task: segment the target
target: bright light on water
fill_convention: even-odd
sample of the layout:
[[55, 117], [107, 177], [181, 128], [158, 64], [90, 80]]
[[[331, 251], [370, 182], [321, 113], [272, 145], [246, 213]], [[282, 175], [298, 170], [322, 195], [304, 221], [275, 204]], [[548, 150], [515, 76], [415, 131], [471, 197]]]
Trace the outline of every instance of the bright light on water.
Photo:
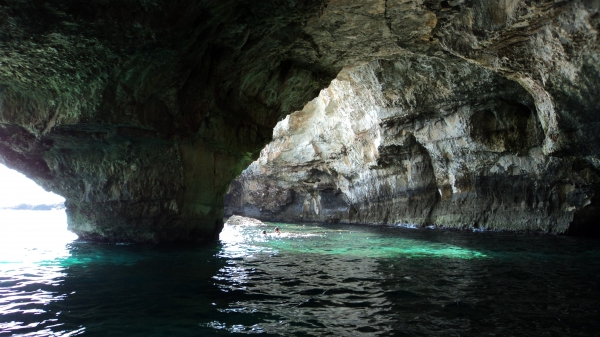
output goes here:
[[[558, 336], [589, 336], [598, 331], [597, 318], [599, 298], [596, 290], [600, 266], [600, 248], [596, 242], [556, 236], [529, 236], [405, 229], [380, 226], [270, 224], [263, 226], [225, 226], [220, 243], [198, 247], [183, 246], [97, 244], [89, 242], [70, 242], [71, 238], [59, 234], [52, 244], [42, 239], [60, 232], [66, 225], [63, 211], [0, 211], [0, 220], [15, 218], [12, 224], [0, 223], [11, 234], [0, 242], [4, 256], [0, 264], [0, 336], [121, 336], [176, 337], [217, 336], [262, 333], [272, 336], [343, 336], [536, 335], [549, 331]], [[274, 234], [274, 226], [282, 228], [282, 234]], [[540, 326], [532, 330], [532, 316]]]
[[34, 205], [47, 204], [55, 204], [65, 202], [64, 198], [53, 193], [45, 191], [44, 189], [22, 174], [14, 170], [8, 168], [3, 165], [0, 165], [0, 208], [14, 206], [22, 204]]
[[[66, 214], [64, 210], [40, 211], [16, 210], [0, 210], [0, 270], [5, 272], [9, 269], [22, 268], [29, 265], [68, 257], [69, 255], [66, 245], [78, 237], [67, 230]], [[0, 165], [0, 208], [9, 207], [24, 204], [33, 205], [64, 203], [64, 197], [46, 191], [21, 173]]]
[[63, 197], [46, 191], [21, 173], [0, 165], [0, 270], [46, 261], [51, 261], [61, 258], [66, 258], [69, 254], [65, 245], [78, 237], [67, 230], [66, 214], [64, 210], [39, 211], [19, 210], [2, 210], [1, 208], [14, 206], [22, 204], [32, 205], [53, 204], [61, 203], [65, 201]]
[[[0, 283], [4, 288], [0, 287], [0, 316], [21, 315], [41, 315], [47, 312], [44, 307], [52, 302], [61, 301], [65, 296], [40, 288], [45, 287], [56, 287], [66, 275], [64, 269], [59, 262], [69, 258], [70, 254], [68, 244], [78, 237], [74, 234], [67, 231], [66, 213], [63, 209], [47, 211], [17, 210], [0, 210], [0, 267]], [[21, 322], [9, 320], [5, 323], [0, 323], [0, 334], [4, 331], [15, 331], [28, 327]], [[45, 329], [34, 336], [66, 336], [71, 334], [54, 334], [51, 330]], [[31, 308], [33, 302], [40, 306], [36, 308]], [[57, 321], [56, 317], [48, 320]]]
[[76, 239], [76, 235], [67, 230], [66, 214], [64, 210], [39, 211], [19, 210], [0, 210], [2, 221], [0, 225], [0, 270], [13, 266], [44, 262], [68, 257], [69, 255], [66, 245]]
[[[361, 230], [352, 230], [352, 227], [315, 225], [311, 224], [291, 224], [275, 223], [262, 226], [248, 226], [242, 225], [234, 226], [226, 224], [220, 236], [221, 241], [225, 244], [224, 250], [229, 254], [237, 255], [241, 257], [257, 252], [272, 253], [285, 252], [336, 255], [342, 255], [352, 257], [375, 258], [443, 258], [466, 259], [483, 258], [488, 256], [482, 252], [446, 243], [431, 242], [394, 236], [389, 237], [376, 232]], [[282, 234], [277, 234], [273, 231], [276, 226], [282, 229]], [[260, 233], [264, 230], [268, 231], [266, 235]]]

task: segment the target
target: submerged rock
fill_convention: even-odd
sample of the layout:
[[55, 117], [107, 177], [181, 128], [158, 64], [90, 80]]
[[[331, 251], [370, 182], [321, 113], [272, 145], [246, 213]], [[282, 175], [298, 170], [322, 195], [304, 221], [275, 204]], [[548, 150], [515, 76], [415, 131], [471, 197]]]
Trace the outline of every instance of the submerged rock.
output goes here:
[[[0, 162], [24, 173], [45, 188], [65, 197], [70, 229], [86, 240], [157, 242], [215, 240], [223, 224], [223, 197], [232, 179], [258, 157], [278, 120], [307, 104], [347, 66], [331, 88], [340, 97], [327, 100], [346, 108], [339, 127], [325, 123], [320, 137], [304, 141], [299, 151], [310, 158], [296, 158], [308, 171], [292, 170], [287, 182], [264, 181], [243, 198], [265, 199], [256, 203], [256, 214], [291, 214], [294, 207], [304, 219], [326, 217], [331, 221], [387, 223], [409, 218], [419, 223], [542, 229], [561, 232], [573, 221], [582, 231], [597, 213], [597, 177], [600, 143], [598, 104], [600, 72], [597, 32], [600, 22], [598, 1], [503, 1], [339, 0], [331, 1], [161, 0], [151, 1], [91, 0], [84, 3], [67, 0], [34, 1], [8, 0], [0, 4]], [[300, 128], [309, 111], [288, 118]], [[318, 114], [337, 115], [333, 104]], [[344, 142], [326, 141], [329, 131]], [[291, 187], [296, 175], [304, 188]], [[269, 202], [258, 193], [268, 192]]]

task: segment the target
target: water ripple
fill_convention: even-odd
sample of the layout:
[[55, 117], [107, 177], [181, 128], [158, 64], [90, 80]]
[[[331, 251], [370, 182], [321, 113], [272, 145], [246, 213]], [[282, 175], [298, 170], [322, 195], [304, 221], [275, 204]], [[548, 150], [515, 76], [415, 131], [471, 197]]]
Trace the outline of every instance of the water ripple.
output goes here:
[[[361, 226], [268, 224], [264, 227], [225, 227], [221, 244], [202, 247], [166, 247], [147, 245], [105, 245], [67, 241], [42, 248], [27, 246], [24, 242], [0, 249], [9, 255], [0, 255], [0, 335], [29, 336], [221, 336], [235, 334], [260, 334], [272, 336], [481, 336], [485, 335], [552, 336], [594, 336], [600, 328], [597, 318], [600, 314], [600, 243], [590, 240], [551, 236], [529, 236], [495, 233], [470, 233]], [[271, 232], [278, 225], [284, 234], [261, 235], [262, 229]]]

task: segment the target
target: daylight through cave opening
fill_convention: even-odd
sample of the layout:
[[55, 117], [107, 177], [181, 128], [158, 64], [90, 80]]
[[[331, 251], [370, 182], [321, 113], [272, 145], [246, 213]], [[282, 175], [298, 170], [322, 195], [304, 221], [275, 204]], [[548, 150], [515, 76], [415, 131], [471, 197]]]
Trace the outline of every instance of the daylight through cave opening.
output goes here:
[[68, 231], [63, 197], [47, 191], [25, 176], [0, 164], [0, 219], [0, 264], [21, 262], [49, 258], [43, 255], [48, 252], [49, 247], [61, 246], [77, 238], [75, 234]]

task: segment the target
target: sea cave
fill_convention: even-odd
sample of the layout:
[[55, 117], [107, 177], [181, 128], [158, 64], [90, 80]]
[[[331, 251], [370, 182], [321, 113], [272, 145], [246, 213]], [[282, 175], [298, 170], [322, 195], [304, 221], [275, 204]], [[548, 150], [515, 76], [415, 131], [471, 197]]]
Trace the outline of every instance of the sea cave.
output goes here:
[[[37, 263], [75, 276], [52, 283], [81, 295], [61, 290], [74, 309], [82, 302], [104, 299], [85, 285], [87, 269], [100, 284], [133, 284], [140, 287], [105, 291], [111, 301], [172, 289], [160, 303], [199, 316], [218, 307], [217, 314], [199, 320], [202, 331], [175, 332], [163, 307], [146, 312], [148, 302], [134, 302], [126, 315], [140, 327], [156, 327], [156, 335], [263, 333], [274, 335], [521, 335], [595, 335], [598, 308], [600, 209], [600, 1], [514, 0], [173, 0], [0, 0], [0, 163], [20, 172], [47, 190], [64, 197], [67, 227], [80, 238], [51, 263], [41, 258]], [[135, 335], [137, 330], [108, 320], [111, 310], [82, 309], [83, 316], [69, 317], [60, 333], [47, 317], [45, 330], [38, 330], [12, 310], [16, 294], [0, 296], [0, 332], [46, 335]], [[246, 291], [251, 287], [261, 295], [297, 286], [297, 304], [278, 314]], [[538, 296], [543, 303], [530, 304], [502, 301], [497, 307], [468, 292], [489, 286], [517, 297]], [[441, 309], [429, 310], [431, 303], [405, 307], [397, 303], [417, 303], [422, 290], [397, 288], [420, 279], [439, 291]], [[294, 270], [292, 258], [279, 264], [262, 260], [269, 269], [267, 282], [253, 281], [253, 255], [298, 257], [306, 263]], [[544, 283], [512, 290], [498, 275], [528, 283], [542, 275], [564, 289], [564, 293]], [[206, 283], [197, 309], [192, 300], [174, 301], [194, 293], [193, 277]], [[7, 268], [0, 281], [10, 285], [27, 272]], [[513, 308], [527, 318], [489, 318]], [[337, 291], [350, 296], [336, 312], [337, 298], [322, 297]], [[261, 317], [258, 324], [245, 316], [238, 325], [233, 317], [254, 311]], [[332, 321], [311, 318], [306, 306], [331, 317]], [[324, 286], [317, 274], [328, 272], [334, 281]], [[564, 269], [573, 270], [571, 283], [561, 276]], [[96, 315], [107, 318], [106, 327], [90, 318]], [[368, 308], [385, 308], [392, 306], [390, 316]], [[161, 264], [167, 272], [157, 276], [153, 264]], [[435, 270], [447, 270], [445, 276], [435, 281]], [[351, 291], [336, 287], [347, 282], [354, 284]], [[504, 261], [498, 274], [493, 261]], [[365, 312], [350, 311], [364, 304]], [[133, 308], [144, 313], [131, 316]]]

